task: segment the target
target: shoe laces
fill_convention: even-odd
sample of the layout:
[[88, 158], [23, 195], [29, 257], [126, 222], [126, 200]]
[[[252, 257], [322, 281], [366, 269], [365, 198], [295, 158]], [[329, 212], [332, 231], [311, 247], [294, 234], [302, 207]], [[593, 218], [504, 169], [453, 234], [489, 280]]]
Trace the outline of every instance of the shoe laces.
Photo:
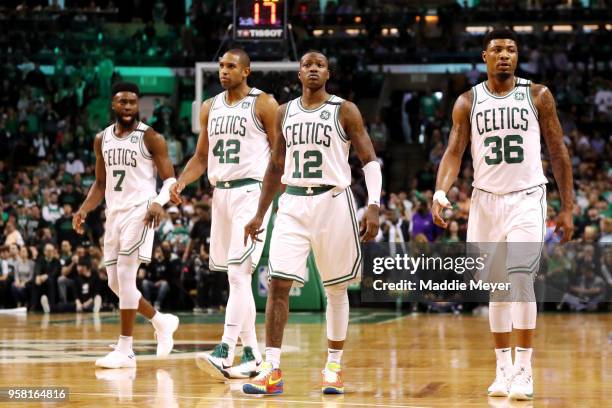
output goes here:
[[332, 362], [328, 362], [330, 363], [327, 363], [325, 368], [323, 371], [324, 378], [325, 382], [332, 383], [337, 381], [338, 379], [338, 373], [341, 369], [341, 367], [338, 363]]
[[224, 359], [228, 357], [229, 349], [229, 345], [225, 343], [221, 343], [216, 346], [211, 354], [212, 357], [220, 358]]
[[271, 374], [273, 370], [273, 368], [272, 364], [268, 362], [264, 362], [261, 366], [260, 372], [259, 373], [254, 379], [254, 381], [260, 381], [265, 380], [267, 376]]
[[496, 378], [496, 382], [508, 382], [511, 378], [511, 376], [509, 370], [507, 370], [507, 368], [503, 366], [499, 366], [498, 368], [497, 366]]
[[240, 360], [240, 364], [244, 364], [255, 360], [255, 356], [254, 356], [252, 348], [248, 346], [247, 346], [243, 348], [243, 353]]
[[513, 381], [518, 384], [521, 385], [528, 385], [531, 379], [531, 372], [524, 367], [521, 367], [516, 373], [516, 374]]

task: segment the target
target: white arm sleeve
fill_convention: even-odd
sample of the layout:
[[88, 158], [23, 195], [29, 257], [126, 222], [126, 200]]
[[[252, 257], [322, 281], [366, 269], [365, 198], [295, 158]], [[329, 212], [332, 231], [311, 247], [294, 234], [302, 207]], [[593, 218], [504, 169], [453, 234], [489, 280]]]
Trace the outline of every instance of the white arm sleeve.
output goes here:
[[365, 176], [365, 181], [368, 194], [368, 205], [374, 204], [375, 205], [380, 206], [380, 200], [382, 188], [382, 176], [380, 164], [378, 161], [370, 161], [363, 167], [363, 171]]
[[153, 202], [157, 203], [163, 207], [170, 199], [170, 188], [173, 184], [177, 182], [176, 178], [172, 177], [165, 180], [164, 181], [161, 189], [158, 195], [153, 201]]

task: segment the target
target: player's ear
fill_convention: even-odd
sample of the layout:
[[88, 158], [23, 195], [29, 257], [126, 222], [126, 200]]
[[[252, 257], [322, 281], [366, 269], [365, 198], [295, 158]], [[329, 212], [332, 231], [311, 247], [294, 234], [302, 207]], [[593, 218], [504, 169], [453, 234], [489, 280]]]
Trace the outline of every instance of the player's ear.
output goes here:
[[482, 59], [486, 64], [486, 50], [483, 50], [481, 56], [482, 54]]
[[249, 76], [251, 72], [251, 68], [249, 67], [245, 67], [243, 72], [245, 77], [248, 77]]

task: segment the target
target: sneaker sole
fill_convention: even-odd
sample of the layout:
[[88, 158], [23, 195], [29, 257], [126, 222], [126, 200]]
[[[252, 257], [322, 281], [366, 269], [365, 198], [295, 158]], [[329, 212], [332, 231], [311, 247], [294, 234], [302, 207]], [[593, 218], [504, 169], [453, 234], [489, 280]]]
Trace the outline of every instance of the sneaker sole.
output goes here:
[[344, 394], [344, 389], [330, 386], [326, 386], [328, 387], [322, 387], [322, 393], [328, 395], [333, 395]]
[[220, 368], [211, 362], [208, 358], [196, 356], [196, 363], [198, 367], [203, 371], [209, 374], [212, 378], [222, 382], [224, 382], [229, 378], [229, 374], [227, 371]]
[[499, 391], [494, 391], [492, 392], [488, 392], [487, 396], [488, 395], [490, 397], [508, 397], [508, 393], [507, 392]]
[[128, 365], [113, 365], [101, 363], [100, 364], [97, 360], [94, 366], [107, 369], [115, 369], [132, 368], [136, 368], [136, 363], [134, 362], [132, 366], [132, 364]]
[[510, 393], [509, 398], [509, 399], [519, 401], [524, 401], [533, 400], [533, 394], [517, 393]]
[[276, 395], [281, 394], [283, 393], [283, 389], [278, 389], [274, 391], [271, 392], [263, 391], [261, 389], [250, 384], [244, 384], [243, 387], [243, 391], [245, 394], [262, 395]]

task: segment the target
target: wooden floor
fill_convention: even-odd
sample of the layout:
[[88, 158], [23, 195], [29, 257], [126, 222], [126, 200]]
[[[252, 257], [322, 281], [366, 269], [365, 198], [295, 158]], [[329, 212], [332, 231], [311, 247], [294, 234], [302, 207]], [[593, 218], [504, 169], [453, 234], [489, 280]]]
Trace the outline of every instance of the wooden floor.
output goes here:
[[[135, 349], [138, 360], [138, 370], [96, 370], [92, 361], [111, 350], [107, 346], [114, 342], [117, 334], [117, 315], [103, 314], [98, 318], [86, 313], [77, 319], [75, 315], [0, 315], [0, 387], [41, 386], [69, 387], [69, 401], [45, 406], [107, 407], [118, 406], [147, 407], [436, 407], [609, 407], [612, 394], [612, 314], [548, 314], [539, 316], [534, 366], [536, 400], [531, 403], [512, 403], [503, 398], [486, 398], [486, 390], [494, 375], [494, 356], [486, 317], [442, 315], [399, 315], [385, 311], [352, 311], [344, 362], [346, 394], [342, 396], [321, 396], [319, 387], [320, 373], [326, 355], [324, 314], [316, 313], [293, 313], [284, 337], [286, 350], [281, 359], [286, 393], [273, 397], [254, 397], [241, 394], [241, 381], [237, 380], [224, 384], [214, 382], [195, 366], [194, 352], [209, 349], [221, 337], [223, 315], [182, 314], [175, 352], [167, 359], [156, 361], [152, 327], [142, 320], [137, 324]], [[262, 316], [258, 316], [258, 335], [263, 336]], [[12, 406], [21, 407], [42, 405], [19, 403]], [[11, 406], [0, 400], [0, 406]]]

